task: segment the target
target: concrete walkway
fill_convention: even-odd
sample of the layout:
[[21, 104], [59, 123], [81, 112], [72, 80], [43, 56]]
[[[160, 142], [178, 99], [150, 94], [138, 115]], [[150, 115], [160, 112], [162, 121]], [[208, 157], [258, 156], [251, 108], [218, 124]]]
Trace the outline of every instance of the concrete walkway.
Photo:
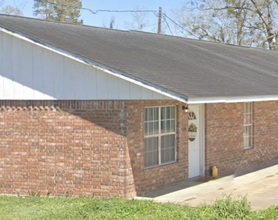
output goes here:
[[240, 176], [234, 177], [233, 175], [203, 183], [196, 184], [196, 181], [189, 181], [173, 186], [157, 190], [146, 194], [142, 197], [136, 197], [136, 199], [151, 199], [157, 202], [165, 203], [170, 202], [170, 203], [187, 204], [194, 207], [204, 204], [212, 204], [217, 199], [224, 195], [241, 196], [246, 196], [251, 203], [253, 209], [263, 209], [274, 205], [278, 205], [278, 165], [276, 165], [271, 167]]

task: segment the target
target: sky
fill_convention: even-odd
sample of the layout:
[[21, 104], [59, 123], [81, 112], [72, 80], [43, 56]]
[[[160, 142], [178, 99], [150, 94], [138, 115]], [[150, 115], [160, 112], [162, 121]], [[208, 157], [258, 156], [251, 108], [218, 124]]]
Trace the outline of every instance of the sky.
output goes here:
[[[82, 0], [83, 8], [87, 8], [93, 11], [102, 10], [134, 10], [137, 6], [139, 9], [150, 10], [156, 10], [158, 13], [159, 7], [162, 7], [162, 12], [168, 14], [166, 15], [173, 19], [173, 10], [180, 8], [185, 4], [187, 0]], [[104, 27], [109, 27], [110, 22], [113, 17], [115, 22], [114, 28], [123, 30], [136, 29], [130, 25], [135, 22], [132, 13], [121, 13], [99, 12], [95, 15], [87, 10], [81, 10], [81, 18], [84, 24], [93, 26]], [[24, 16], [29, 17], [33, 17], [33, 0], [5, 0], [5, 5], [9, 5], [18, 6], [23, 12]], [[145, 20], [148, 25], [144, 30], [147, 31], [156, 32], [157, 30], [158, 20], [157, 13], [148, 12], [146, 15]], [[163, 22], [163, 29], [165, 33], [170, 33], [170, 31], [166, 23], [167, 22]], [[167, 20], [168, 23], [172, 32], [174, 32], [173, 23], [169, 20]]]

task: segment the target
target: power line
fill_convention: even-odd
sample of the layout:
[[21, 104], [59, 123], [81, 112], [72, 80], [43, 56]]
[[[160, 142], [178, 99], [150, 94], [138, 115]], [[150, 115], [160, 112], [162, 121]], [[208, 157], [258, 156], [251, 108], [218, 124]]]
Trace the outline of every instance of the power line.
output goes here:
[[104, 12], [119, 13], [132, 13], [136, 12], [143, 13], [150, 13], [150, 12], [155, 14], [156, 16], [157, 10], [105, 10], [101, 9], [97, 10], [94, 11], [88, 8], [80, 7], [82, 8], [78, 7], [77, 7], [73, 5], [69, 5], [65, 4], [57, 3], [45, 1], [44, 2], [54, 5], [60, 5], [66, 7], [70, 7], [75, 9], [86, 10], [90, 12], [95, 15], [96, 14], [100, 12]]
[[[157, 17], [159, 17], [159, 11], [155, 10], [118, 10], [107, 10], [103, 9], [95, 10], [91, 10], [90, 8], [86, 8], [82, 7], [80, 8], [72, 5], [68, 5], [64, 4], [51, 2], [45, 1], [47, 3], [54, 5], [60, 5], [66, 7], [71, 7], [75, 9], [85, 10], [90, 12], [95, 15], [100, 12], [117, 13], [152, 13]], [[169, 24], [166, 19], [166, 18], [168, 19], [175, 25], [181, 29], [180, 31], [183, 35], [184, 33], [183, 31], [187, 32], [187, 30], [176, 22], [165, 13], [163, 13], [163, 19], [167, 25], [169, 30], [173, 36], [173, 34]]]
[[[187, 30], [183, 27], [177, 23], [172, 19], [164, 13], [163, 16], [165, 16], [167, 18], [178, 27], [184, 31], [187, 32]], [[185, 33], [181, 31], [180, 31], [183, 35]]]
[[97, 14], [99, 12], [104, 12], [119, 13], [132, 13], [136, 12], [143, 13], [148, 13], [153, 12], [151, 13], [155, 13], [158, 11], [152, 10], [105, 10], [99, 9], [101, 10], [92, 11], [91, 9], [87, 8], [81, 8], [81, 9], [90, 11], [93, 14]]
[[166, 19], [165, 20], [165, 16], [163, 16], [163, 19], [167, 25], [168, 28], [171, 34], [172, 35], [173, 35], [172, 31]]

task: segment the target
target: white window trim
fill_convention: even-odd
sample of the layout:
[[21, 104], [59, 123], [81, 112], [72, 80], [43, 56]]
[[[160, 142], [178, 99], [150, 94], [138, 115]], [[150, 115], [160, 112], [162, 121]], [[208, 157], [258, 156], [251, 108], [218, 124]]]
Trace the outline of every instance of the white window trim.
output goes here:
[[[159, 121], [158, 128], [158, 134], [154, 135], [145, 135], [145, 130], [144, 133], [144, 138], [158, 137], [158, 164], [156, 165], [145, 167], [143, 168], [148, 169], [174, 163], [178, 162], [177, 161], [177, 107], [174, 105], [166, 105], [164, 106], [155, 106], [145, 107], [144, 110], [144, 115], [145, 113], [145, 109], [152, 108], [158, 108], [158, 114], [159, 118], [158, 123]], [[175, 159], [176, 160], [172, 161], [164, 163], [161, 163], [161, 137], [164, 136], [168, 135], [172, 135], [174, 134], [175, 136], [175, 144], [174, 148], [175, 152], [174, 151]], [[171, 132], [162, 134], [161, 131], [161, 108], [163, 108], [164, 107], [175, 107], [175, 132]], [[145, 116], [144, 118], [144, 126], [145, 124]], [[145, 126], [144, 127], [145, 129]], [[145, 151], [144, 152], [145, 154]]]
[[[244, 149], [249, 149], [253, 148], [253, 103], [251, 102], [245, 102], [244, 105], [244, 119], [243, 124], [244, 130], [243, 134], [244, 142]], [[246, 140], [245, 127], [249, 126], [251, 127], [250, 132], [251, 133], [247, 135], [251, 137], [251, 141], [250, 146], [247, 146]], [[249, 124], [245, 124], [246, 119], [246, 115], [251, 113], [250, 122]], [[249, 105], [250, 112], [247, 112], [247, 108], [246, 108], [247, 106], [245, 105]]]

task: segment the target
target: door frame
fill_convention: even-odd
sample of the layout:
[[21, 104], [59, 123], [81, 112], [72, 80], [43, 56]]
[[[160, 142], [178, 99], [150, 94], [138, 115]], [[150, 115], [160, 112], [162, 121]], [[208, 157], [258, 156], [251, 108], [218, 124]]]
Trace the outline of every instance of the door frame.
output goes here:
[[[200, 130], [199, 134], [200, 142], [199, 150], [200, 158], [200, 176], [205, 176], [205, 104], [200, 104], [196, 105], [193, 106], [199, 106], [199, 113], [200, 121], [199, 119]], [[188, 173], [187, 175], [189, 179], [189, 156], [190, 158], [189, 151], [189, 143], [188, 146]], [[189, 106], [188, 106], [190, 110], [191, 103]], [[189, 141], [188, 139], [187, 141]], [[188, 130], [187, 131], [188, 133]]]

